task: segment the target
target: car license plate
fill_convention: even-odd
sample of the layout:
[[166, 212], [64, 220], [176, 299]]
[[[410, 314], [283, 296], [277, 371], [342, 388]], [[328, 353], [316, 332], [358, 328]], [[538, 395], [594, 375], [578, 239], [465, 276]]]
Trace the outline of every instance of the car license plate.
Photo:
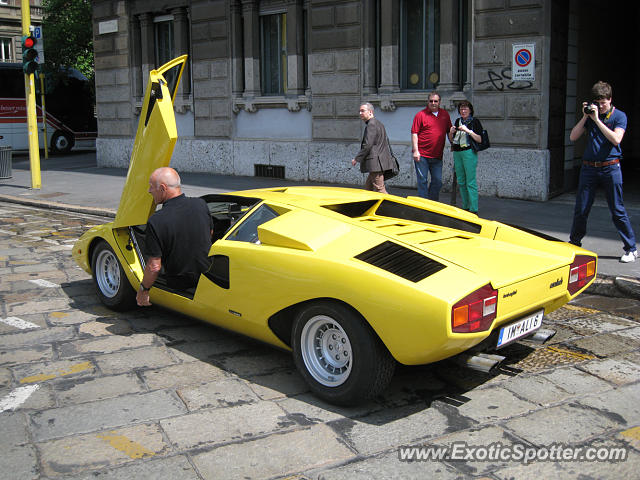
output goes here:
[[544, 310], [541, 310], [520, 320], [505, 326], [501, 328], [497, 344], [497, 348], [500, 348], [514, 341], [527, 335], [541, 327]]

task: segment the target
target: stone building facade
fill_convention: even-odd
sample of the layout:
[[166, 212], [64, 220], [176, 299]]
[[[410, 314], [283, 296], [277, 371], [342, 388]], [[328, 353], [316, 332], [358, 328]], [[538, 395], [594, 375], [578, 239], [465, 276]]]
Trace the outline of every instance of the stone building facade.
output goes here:
[[[0, 0], [0, 62], [14, 63], [18, 63], [22, 62], [22, 17], [21, 8], [22, 4], [21, 0]], [[41, 26], [43, 13], [41, 4], [41, 0], [30, 0], [30, 18], [32, 26]]]
[[[402, 173], [390, 182], [398, 186], [415, 187], [415, 174], [411, 157], [410, 128], [414, 114], [426, 105], [427, 92], [435, 89], [441, 94], [443, 106], [456, 118], [456, 102], [468, 98], [490, 135], [492, 148], [479, 154], [478, 182], [481, 195], [544, 200], [573, 186], [580, 160], [567, 135], [576, 120], [577, 105], [585, 99], [591, 84], [598, 80], [599, 61], [580, 54], [592, 13], [601, 7], [593, 0], [249, 0], [93, 0], [98, 128], [97, 157], [100, 166], [128, 166], [138, 120], [142, 96], [149, 70], [182, 53], [191, 56], [175, 104], [179, 138], [172, 163], [179, 170], [243, 176], [266, 175], [301, 181], [361, 184], [363, 175], [349, 163], [359, 148], [363, 125], [358, 116], [358, 106], [369, 101], [386, 127]], [[513, 45], [534, 45], [534, 81], [512, 81]], [[450, 188], [453, 174], [451, 152], [445, 147], [444, 188]], [[606, 56], [606, 46], [593, 45], [592, 57]]]

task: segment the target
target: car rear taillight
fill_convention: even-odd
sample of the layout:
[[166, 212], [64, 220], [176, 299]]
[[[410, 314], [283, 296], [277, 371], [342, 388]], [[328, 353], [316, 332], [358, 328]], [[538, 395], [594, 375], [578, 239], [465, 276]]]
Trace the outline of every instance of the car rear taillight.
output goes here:
[[596, 260], [594, 257], [585, 255], [577, 255], [570, 267], [569, 279], [568, 282], [567, 289], [572, 295], [582, 288], [592, 280], [596, 273]]
[[497, 291], [492, 288], [490, 284], [488, 284], [469, 295], [455, 304], [452, 309], [451, 320], [452, 331], [458, 333], [470, 333], [482, 331], [486, 331], [491, 325], [497, 314]]

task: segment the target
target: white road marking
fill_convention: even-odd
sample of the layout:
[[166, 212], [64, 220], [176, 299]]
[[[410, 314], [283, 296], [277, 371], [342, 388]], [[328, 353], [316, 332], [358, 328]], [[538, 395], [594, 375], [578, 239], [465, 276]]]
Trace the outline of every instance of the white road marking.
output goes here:
[[43, 279], [38, 279], [34, 280], [29, 280], [29, 282], [33, 283], [42, 287], [49, 288], [59, 287], [59, 285], [48, 281]]
[[0, 318], [0, 322], [4, 323], [11, 326], [21, 329], [27, 329], [40, 328], [40, 326], [36, 324], [23, 320], [17, 317], [9, 317], [5, 318]]
[[39, 384], [35, 384], [31, 385], [28, 385], [16, 388], [15, 390], [0, 400], [0, 413], [9, 410], [13, 410], [17, 408], [22, 404], [39, 388]]

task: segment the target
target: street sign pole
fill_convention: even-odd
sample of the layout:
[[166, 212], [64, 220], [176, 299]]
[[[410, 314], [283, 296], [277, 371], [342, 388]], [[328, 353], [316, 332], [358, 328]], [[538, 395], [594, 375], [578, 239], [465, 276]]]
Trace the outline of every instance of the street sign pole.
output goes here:
[[[41, 189], [41, 175], [37, 124], [35, 86], [33, 73], [29, 74], [25, 73], [25, 93], [28, 133], [30, 159], [31, 179], [31, 185], [33, 189]], [[30, 4], [29, 0], [21, 0], [22, 20], [22, 35], [26, 36], [30, 35]]]

